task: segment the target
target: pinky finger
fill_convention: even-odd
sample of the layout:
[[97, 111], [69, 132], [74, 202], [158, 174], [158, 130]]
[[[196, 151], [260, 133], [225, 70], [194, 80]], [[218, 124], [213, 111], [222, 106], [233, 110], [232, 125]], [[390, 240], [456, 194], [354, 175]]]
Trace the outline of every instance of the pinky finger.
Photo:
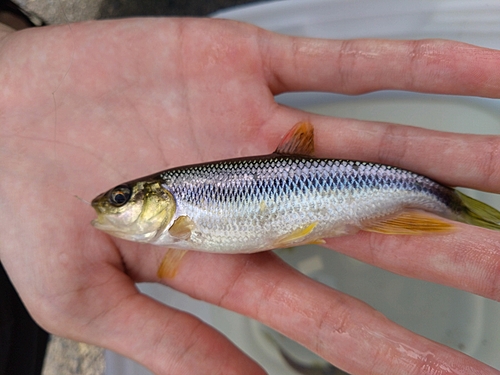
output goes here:
[[[79, 305], [79, 313], [74, 314], [71, 321], [58, 320], [57, 326], [47, 324], [47, 329], [56, 334], [61, 334], [70, 338], [104, 347], [132, 359], [148, 368], [156, 375], [214, 374], [235, 375], [265, 375], [264, 370], [232, 344], [226, 337], [197, 318], [189, 314], [169, 307], [139, 292], [130, 279], [122, 280], [120, 289], [113, 288], [112, 284], [103, 285], [98, 293], [94, 294], [94, 301]], [[101, 306], [100, 310], [91, 314], [86, 310], [86, 306]], [[94, 317], [89, 320], [89, 315]]]
[[173, 375], [178, 374], [221, 374], [234, 375], [238, 374], [259, 375], [265, 373], [258, 365], [245, 355], [221, 334], [198, 319], [186, 313], [167, 307], [141, 294], [137, 294], [107, 317], [108, 323], [115, 322], [113, 334], [101, 337], [105, 346], [114, 350], [141, 363], [157, 374]]

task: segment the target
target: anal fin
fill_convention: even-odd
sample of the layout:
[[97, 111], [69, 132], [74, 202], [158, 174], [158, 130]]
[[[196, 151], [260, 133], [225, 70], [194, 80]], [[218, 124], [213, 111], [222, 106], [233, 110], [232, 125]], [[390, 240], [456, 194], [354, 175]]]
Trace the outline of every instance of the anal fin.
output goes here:
[[298, 229], [293, 231], [290, 233], [279, 238], [274, 245], [275, 248], [280, 248], [301, 245], [299, 244], [312, 243], [318, 241], [318, 239], [312, 239], [306, 240], [306, 238], [312, 231], [316, 226], [318, 222], [314, 222], [304, 227]]
[[307, 242], [304, 244], [311, 245], [322, 245], [326, 244], [326, 241], [323, 239], [316, 239], [309, 242]]
[[157, 276], [161, 279], [170, 278], [174, 278], [176, 275], [179, 267], [181, 263], [182, 259], [188, 250], [176, 249], [168, 249], [164, 256], [160, 265], [157, 271]]
[[452, 231], [455, 227], [451, 224], [438, 217], [426, 212], [417, 210], [407, 210], [397, 215], [377, 221], [370, 221], [360, 229], [365, 231], [386, 234], [417, 235], [439, 233]]

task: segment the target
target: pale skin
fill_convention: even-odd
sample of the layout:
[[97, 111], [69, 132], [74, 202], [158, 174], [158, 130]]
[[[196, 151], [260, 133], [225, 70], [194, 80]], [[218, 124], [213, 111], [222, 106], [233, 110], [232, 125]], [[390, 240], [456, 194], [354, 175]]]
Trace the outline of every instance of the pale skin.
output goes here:
[[[115, 239], [89, 226], [95, 212], [74, 195], [88, 200], [116, 184], [174, 166], [217, 159], [271, 153], [290, 126], [305, 119], [315, 125], [317, 155], [386, 163], [413, 170], [448, 184], [500, 193], [499, 137], [440, 133], [411, 127], [316, 116], [278, 105], [272, 95], [288, 91], [317, 90], [355, 94], [384, 89], [394, 89], [500, 98], [500, 52], [448, 41], [336, 41], [299, 39], [276, 35], [245, 24], [217, 20], [133, 19], [58, 26], [17, 32], [1, 31], [0, 54], [0, 197], [0, 259], [32, 316], [49, 332], [112, 349], [141, 363], [158, 374], [264, 374], [263, 370], [216, 331], [191, 316], [161, 304], [138, 292], [135, 282], [160, 282], [194, 297], [245, 314], [277, 329], [351, 374], [500, 374], [495, 370], [463, 354], [409, 332], [360, 301], [308, 279], [268, 252], [249, 255], [218, 255], [190, 252], [183, 258], [175, 278], [159, 280], [156, 273], [166, 249]], [[327, 240], [328, 247], [400, 274], [456, 287], [500, 301], [500, 233], [460, 224], [454, 233], [435, 236], [388, 236], [367, 233]]]

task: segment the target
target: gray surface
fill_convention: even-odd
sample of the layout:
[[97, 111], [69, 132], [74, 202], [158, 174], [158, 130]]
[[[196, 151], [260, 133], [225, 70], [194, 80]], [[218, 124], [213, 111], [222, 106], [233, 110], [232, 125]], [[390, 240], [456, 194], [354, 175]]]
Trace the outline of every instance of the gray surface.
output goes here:
[[253, 2], [252, 0], [209, 0], [205, 1], [167, 0], [89, 0], [85, 1], [79, 0], [13, 0], [18, 4], [26, 11], [37, 16], [49, 24], [57, 24], [94, 19], [116, 18], [138, 16], [204, 16], [221, 9], [237, 5]]
[[100, 348], [94, 346], [65, 339], [55, 336], [51, 336], [43, 368], [42, 375], [103, 375], [105, 370], [104, 351]]

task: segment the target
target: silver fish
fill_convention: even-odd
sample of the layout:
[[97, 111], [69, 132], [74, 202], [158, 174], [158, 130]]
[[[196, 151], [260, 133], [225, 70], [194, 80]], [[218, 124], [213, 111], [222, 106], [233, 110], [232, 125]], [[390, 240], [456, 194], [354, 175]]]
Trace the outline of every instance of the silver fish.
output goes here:
[[424, 176], [391, 166], [357, 161], [313, 158], [313, 127], [308, 123], [299, 123], [287, 134], [274, 153], [270, 155], [219, 161], [175, 168], [122, 184], [95, 198], [91, 203], [99, 216], [91, 223], [97, 228], [121, 238], [174, 248], [223, 253], [249, 253], [310, 243], [322, 243], [324, 238], [350, 234], [363, 230], [391, 234], [416, 234], [445, 232], [453, 229], [453, 224], [442, 218], [465, 222], [493, 229], [500, 229], [500, 212], [453, 189], [442, 185]]

